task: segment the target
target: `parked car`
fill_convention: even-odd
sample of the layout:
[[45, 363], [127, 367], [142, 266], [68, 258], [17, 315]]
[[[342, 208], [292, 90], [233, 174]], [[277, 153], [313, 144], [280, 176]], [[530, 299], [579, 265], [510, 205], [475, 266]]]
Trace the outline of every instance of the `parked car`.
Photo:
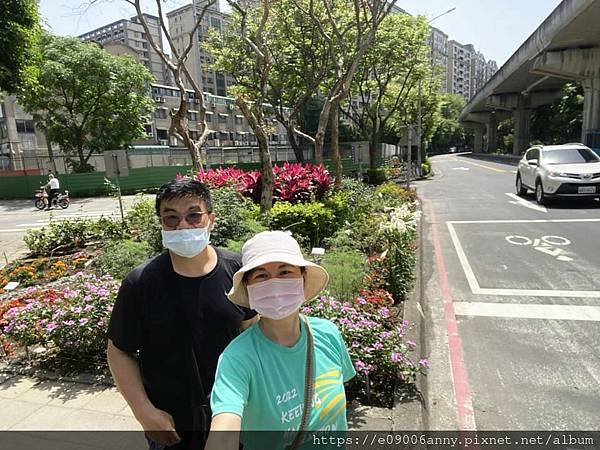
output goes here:
[[516, 178], [516, 193], [521, 196], [525, 195], [529, 189], [534, 190], [536, 201], [540, 204], [546, 204], [550, 199], [560, 197], [585, 197], [600, 198], [600, 157], [587, 146], [577, 143], [572, 144], [554, 145], [545, 146], [539, 145], [529, 148], [519, 163]]

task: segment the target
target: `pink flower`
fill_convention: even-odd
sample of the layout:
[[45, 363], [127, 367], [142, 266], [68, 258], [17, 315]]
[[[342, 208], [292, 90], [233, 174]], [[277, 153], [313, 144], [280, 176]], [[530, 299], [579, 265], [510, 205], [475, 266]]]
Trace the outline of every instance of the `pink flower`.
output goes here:
[[407, 345], [410, 351], [414, 350], [416, 347], [416, 343], [410, 340], [408, 340], [407, 343]]
[[47, 324], [46, 329], [46, 331], [50, 333], [51, 332], [58, 327], [57, 326], [54, 322], [50, 322], [52, 323]]
[[419, 363], [422, 367], [426, 369], [430, 369], [430, 365], [427, 359], [424, 358], [420, 360]]
[[79, 320], [79, 324], [82, 326], [88, 323], [89, 320], [87, 318], [83, 318]]
[[392, 353], [390, 357], [390, 358], [393, 363], [397, 363], [400, 362], [401, 358], [402, 358], [400, 354], [401, 353], [393, 352]]

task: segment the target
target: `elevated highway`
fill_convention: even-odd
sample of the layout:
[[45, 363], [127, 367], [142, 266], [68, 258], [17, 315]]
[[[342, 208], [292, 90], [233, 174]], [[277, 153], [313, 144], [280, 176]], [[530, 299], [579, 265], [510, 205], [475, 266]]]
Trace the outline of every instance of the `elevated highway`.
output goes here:
[[[525, 151], [529, 143], [529, 127], [531, 111], [539, 106], [550, 103], [560, 95], [561, 89], [567, 82], [575, 80], [583, 85], [585, 95], [581, 141], [591, 146], [600, 148], [600, 0], [564, 0], [517, 50], [499, 70], [471, 100], [461, 112], [460, 119], [462, 126], [475, 129], [474, 151], [494, 151], [497, 146], [497, 122], [512, 116], [514, 121], [514, 133], [513, 154], [519, 154]], [[484, 131], [487, 138], [484, 146]]]

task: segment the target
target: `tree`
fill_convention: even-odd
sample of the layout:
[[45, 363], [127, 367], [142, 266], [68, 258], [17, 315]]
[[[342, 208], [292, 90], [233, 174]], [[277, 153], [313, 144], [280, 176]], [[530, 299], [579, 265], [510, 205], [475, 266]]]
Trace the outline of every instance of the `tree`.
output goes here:
[[33, 0], [3, 0], [0, 4], [0, 89], [12, 93], [18, 92], [20, 86], [32, 86], [37, 78], [37, 63], [39, 59], [39, 51], [38, 44], [40, 31], [37, 1]]
[[[320, 114], [318, 130], [315, 136], [315, 157], [317, 162], [323, 162], [323, 147], [326, 129], [332, 107], [336, 108], [349, 95], [352, 80], [361, 60], [374, 42], [378, 28], [395, 4], [395, 0], [388, 1], [374, 0], [324, 0], [320, 2], [297, 0], [292, 0], [298, 9], [306, 15], [311, 18], [312, 23], [324, 41], [332, 68], [333, 75], [324, 86], [322, 93], [325, 100]], [[337, 122], [332, 125], [332, 157], [334, 163], [337, 180], [341, 175], [341, 164], [337, 139], [333, 138], [336, 133]]]
[[466, 103], [464, 96], [447, 93], [442, 95], [440, 105], [441, 118], [438, 126], [431, 139], [431, 146], [434, 151], [446, 151], [451, 147], [464, 148], [468, 143], [470, 137], [467, 130], [460, 126], [459, 120], [459, 116]]
[[268, 95], [269, 85], [268, 81], [273, 65], [273, 59], [270, 47], [270, 36], [273, 23], [270, 19], [271, 9], [271, 0], [261, 0], [256, 8], [228, 0], [233, 10], [229, 23], [223, 34], [212, 34], [207, 47], [214, 56], [213, 68], [230, 74], [235, 79], [235, 85], [230, 89], [236, 100], [238, 106], [247, 120], [255, 135], [258, 143], [261, 166], [261, 212], [267, 212], [272, 206], [274, 173], [273, 175], [268, 136], [272, 131], [272, 127], [266, 114], [265, 105]]
[[[428, 49], [426, 42], [429, 32], [429, 28], [425, 19], [421, 17], [412, 17], [406, 14], [394, 14], [385, 18], [378, 29], [375, 41], [361, 62], [353, 81], [352, 92], [354, 96], [353, 101], [347, 102], [343, 110], [344, 114], [366, 133], [370, 143], [369, 148], [371, 167], [376, 167], [377, 153], [385, 131], [394, 123], [398, 124], [397, 129], [403, 130], [406, 123], [413, 122], [409, 117], [416, 115], [416, 94], [415, 89], [419, 81], [426, 77]], [[426, 97], [429, 101], [436, 92], [433, 88]], [[429, 108], [423, 108], [426, 112]]]
[[582, 119], [584, 95], [582, 85], [575, 83], [568, 83], [563, 88], [561, 97], [556, 100], [551, 104], [542, 106], [533, 111], [531, 119], [530, 129], [532, 141], [538, 141], [547, 145], [552, 144], [558, 144], [568, 142], [579, 142], [581, 138]]
[[[139, 22], [143, 27], [149, 43], [159, 56], [171, 73], [173, 79], [180, 92], [180, 103], [178, 108], [170, 110], [171, 123], [169, 134], [178, 138], [188, 149], [191, 155], [193, 168], [196, 172], [202, 170], [201, 149], [212, 131], [208, 126], [206, 120], [206, 106], [203, 92], [189, 72], [185, 64], [190, 53], [198, 45], [195, 38], [206, 11], [218, 0], [207, 0], [199, 10], [199, 14], [194, 13], [195, 21], [186, 41], [179, 50], [172, 39], [163, 17], [161, 0], [156, 0], [160, 28], [168, 43], [171, 54], [171, 58], [163, 51], [161, 43], [156, 41], [150, 31], [146, 17], [142, 10], [140, 0], [124, 0], [135, 8]], [[190, 136], [188, 122], [188, 105], [191, 99], [185, 86], [191, 86], [197, 105], [194, 105], [198, 112], [198, 121], [201, 127], [201, 131], [198, 140], [193, 140]]]
[[126, 146], [133, 140], [144, 135], [144, 124], [148, 123], [155, 105], [149, 95], [149, 87], [152, 77], [148, 70], [130, 57], [110, 55], [96, 44], [86, 44], [75, 38], [57, 37], [46, 34], [41, 38], [41, 57], [39, 82], [35, 89], [24, 91], [18, 96], [18, 100], [33, 117], [37, 124], [51, 142], [59, 144], [62, 152], [69, 154], [76, 151], [79, 161], [71, 161], [74, 171], [91, 171], [88, 161], [93, 152], [101, 152]]

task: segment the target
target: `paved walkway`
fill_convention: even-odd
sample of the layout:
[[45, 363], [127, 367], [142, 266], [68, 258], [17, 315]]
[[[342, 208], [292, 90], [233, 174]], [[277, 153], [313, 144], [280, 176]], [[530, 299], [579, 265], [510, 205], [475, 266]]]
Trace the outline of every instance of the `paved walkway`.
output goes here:
[[[6, 373], [0, 373], [0, 431], [27, 431], [140, 431], [141, 427], [135, 419], [128, 406], [116, 388], [69, 381], [39, 379], [29, 376]], [[351, 405], [348, 414], [350, 430], [393, 430], [393, 410], [355, 405]]]

